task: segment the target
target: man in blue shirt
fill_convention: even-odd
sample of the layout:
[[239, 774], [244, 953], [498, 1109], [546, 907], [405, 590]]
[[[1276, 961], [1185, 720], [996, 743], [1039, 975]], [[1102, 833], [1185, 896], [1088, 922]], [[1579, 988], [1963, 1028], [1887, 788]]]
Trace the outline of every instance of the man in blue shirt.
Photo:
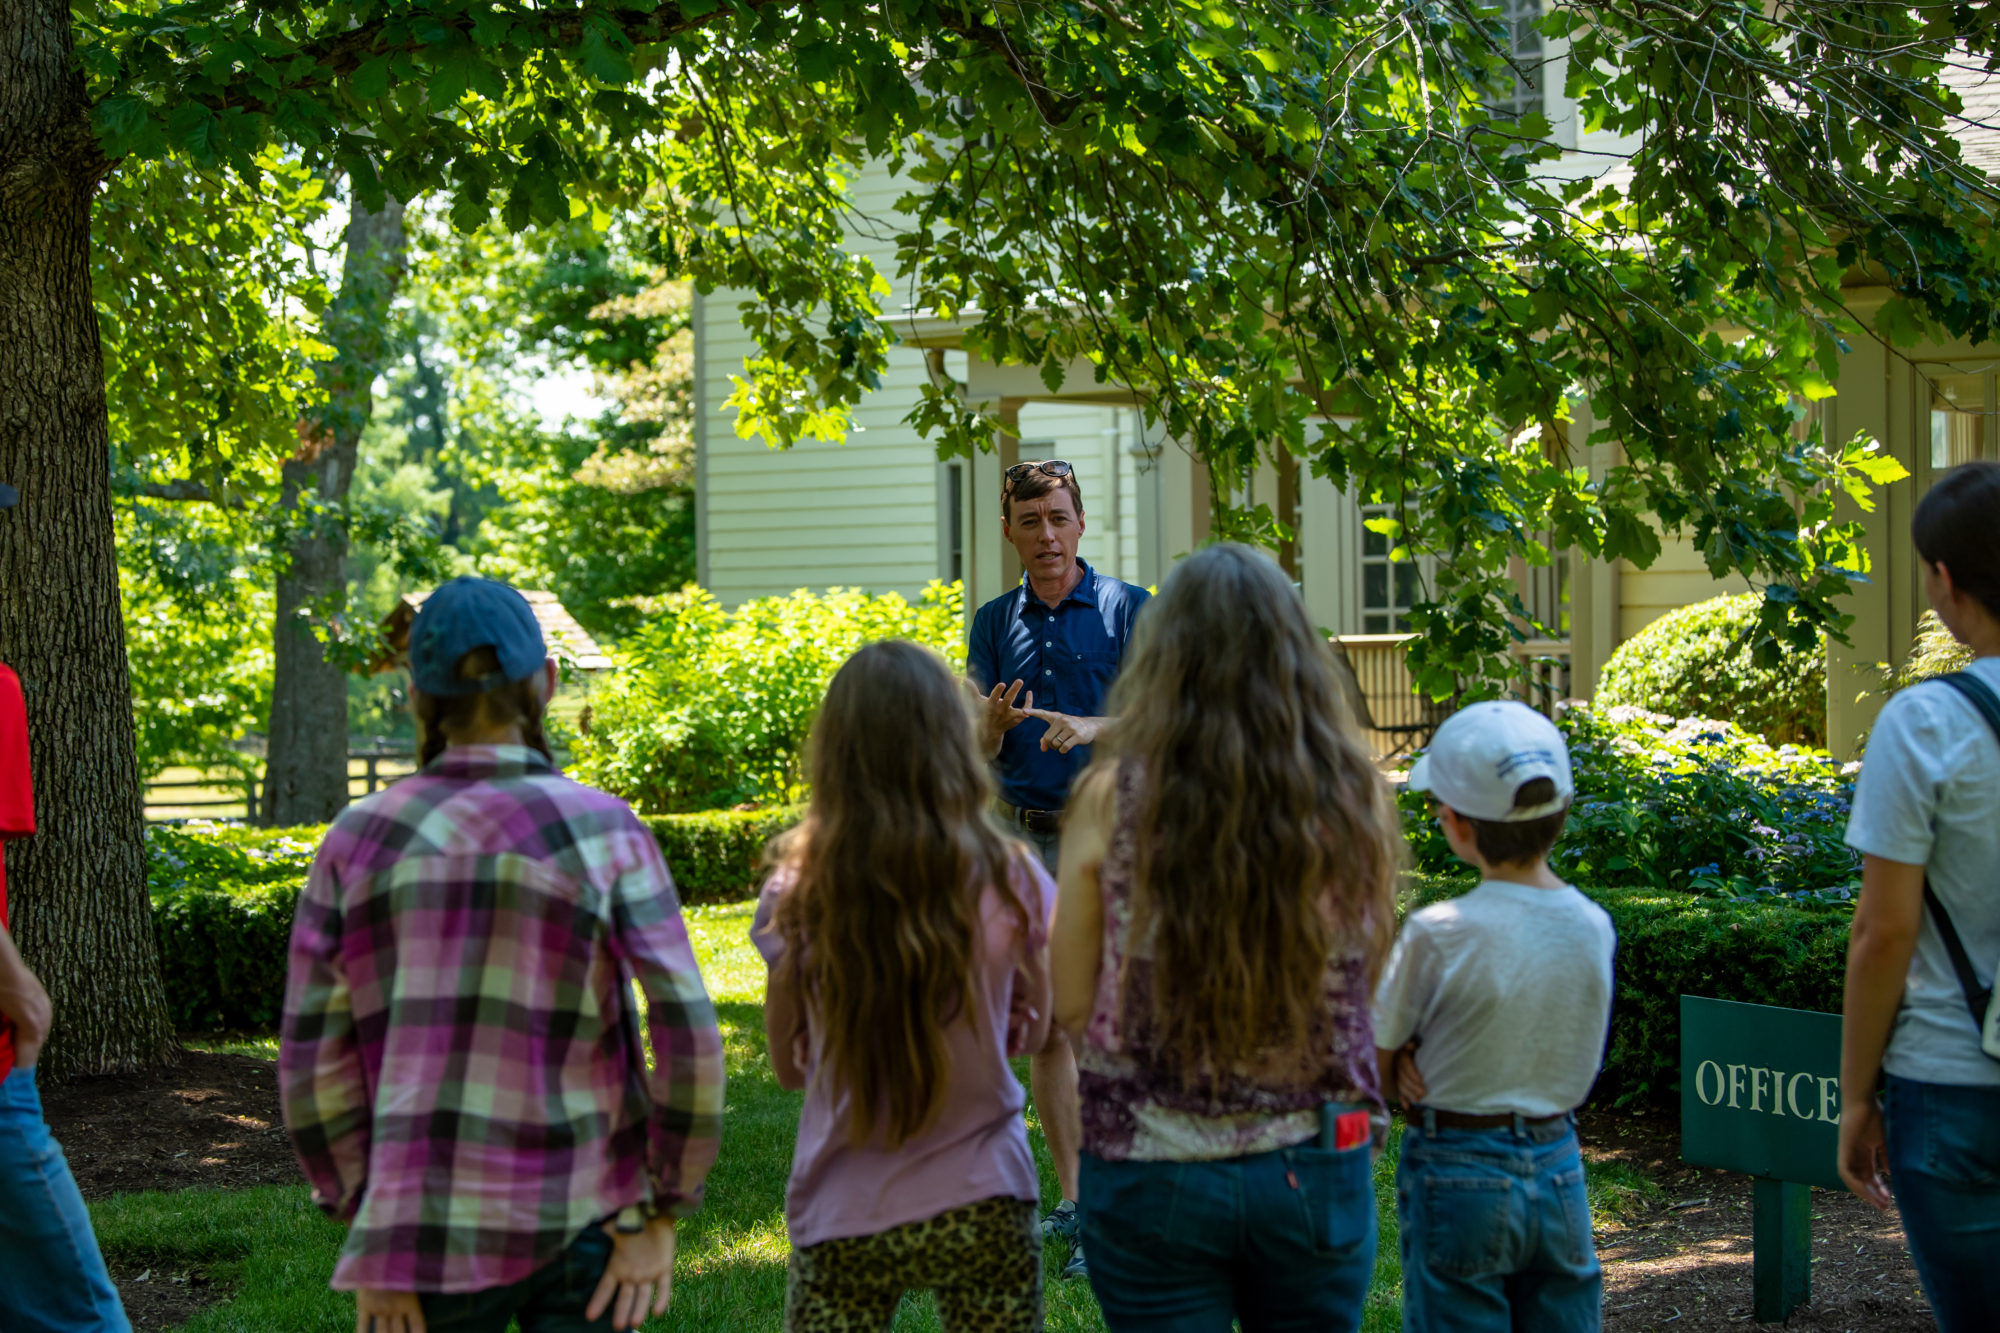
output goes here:
[[[1085, 526], [1080, 486], [1068, 462], [1047, 460], [1009, 467], [1003, 489], [1003, 533], [1018, 552], [1025, 572], [1019, 586], [979, 608], [971, 624], [967, 672], [984, 697], [980, 738], [994, 761], [1000, 789], [1000, 812], [1039, 853], [1052, 875], [1057, 871], [1062, 811], [1074, 779], [1089, 762], [1091, 743], [1111, 720], [1103, 715], [1104, 698], [1118, 670], [1146, 590], [1096, 573], [1076, 555]], [[1084, 1274], [1083, 1254], [1076, 1237], [1078, 1155], [1081, 1135], [1075, 1057], [1061, 1029], [1052, 1029], [1048, 1045], [1030, 1060], [1031, 1093], [1054, 1161], [1062, 1199], [1043, 1226], [1045, 1235], [1061, 1235], [1072, 1245], [1064, 1276]]]

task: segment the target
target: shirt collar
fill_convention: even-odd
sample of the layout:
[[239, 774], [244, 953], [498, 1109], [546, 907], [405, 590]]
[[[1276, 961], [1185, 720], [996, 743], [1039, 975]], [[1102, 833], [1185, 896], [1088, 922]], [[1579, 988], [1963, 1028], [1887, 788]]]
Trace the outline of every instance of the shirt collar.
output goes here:
[[[1073, 601], [1094, 608], [1098, 606], [1096, 576], [1090, 566], [1079, 556], [1076, 563], [1081, 572], [1078, 582], [1059, 605]], [[1031, 605], [1045, 605], [1034, 593], [1025, 570], [1021, 576], [1017, 613], [1025, 614]]]
[[556, 767], [540, 752], [527, 746], [507, 745], [450, 746], [422, 770], [426, 776], [471, 781], [557, 773]]

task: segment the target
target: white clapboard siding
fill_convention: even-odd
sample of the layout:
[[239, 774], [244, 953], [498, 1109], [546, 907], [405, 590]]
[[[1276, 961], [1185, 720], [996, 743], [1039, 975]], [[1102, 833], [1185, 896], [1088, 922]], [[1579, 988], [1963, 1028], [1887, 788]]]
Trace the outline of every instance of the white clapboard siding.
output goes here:
[[[703, 583], [726, 605], [806, 587], [854, 586], [913, 595], [948, 571], [948, 500], [934, 446], [902, 421], [917, 400], [927, 370], [920, 350], [893, 348], [883, 386], [854, 409], [850, 433], [842, 443], [809, 442], [784, 452], [736, 434], [734, 413], [724, 407], [745, 357], [757, 351], [737, 312], [742, 293], [720, 290], [700, 299], [696, 362]], [[1139, 555], [1137, 462], [1129, 452], [1140, 428], [1137, 413], [1085, 404], [1031, 403], [1021, 408], [1020, 436], [1077, 465], [1085, 488], [1088, 522], [1081, 554], [1095, 566], [1118, 577], [1133, 577]], [[863, 212], [884, 216], [902, 187], [884, 170], [869, 170], [850, 189]], [[904, 297], [891, 266], [893, 246], [856, 236], [853, 248], [872, 257], [897, 289], [884, 303], [893, 312]]]

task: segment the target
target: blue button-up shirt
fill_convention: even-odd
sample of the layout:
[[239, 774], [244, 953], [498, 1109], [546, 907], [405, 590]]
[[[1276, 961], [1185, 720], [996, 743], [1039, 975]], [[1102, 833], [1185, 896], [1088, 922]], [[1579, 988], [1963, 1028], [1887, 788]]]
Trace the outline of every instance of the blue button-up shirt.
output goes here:
[[[1032, 690], [1035, 707], [1081, 717], [1102, 716], [1106, 693], [1120, 666], [1137, 612], [1150, 595], [1145, 589], [1097, 573], [1079, 559], [1082, 577], [1061, 604], [1052, 609], [1033, 593], [1025, 575], [1019, 587], [981, 606], [973, 618], [968, 647], [968, 673], [983, 693], [1019, 679], [1025, 683], [1019, 707]], [[1058, 810], [1066, 803], [1072, 781], [1089, 761], [1089, 746], [1076, 746], [1068, 754], [1039, 748], [1048, 724], [1031, 718], [1005, 732], [995, 764], [1003, 800], [1019, 808]]]

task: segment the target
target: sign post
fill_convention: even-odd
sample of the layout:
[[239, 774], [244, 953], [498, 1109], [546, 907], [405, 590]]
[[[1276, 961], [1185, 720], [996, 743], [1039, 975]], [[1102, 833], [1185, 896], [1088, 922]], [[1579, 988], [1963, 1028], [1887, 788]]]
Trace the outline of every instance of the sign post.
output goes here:
[[1681, 996], [1681, 1095], [1682, 1157], [1688, 1164], [1740, 1172], [1754, 1177], [1753, 1252], [1754, 1319], [1759, 1322], [1783, 1321], [1810, 1296], [1810, 1185], [1844, 1189], [1837, 1170], [1841, 1020], [1838, 1015], [1686, 996]]

